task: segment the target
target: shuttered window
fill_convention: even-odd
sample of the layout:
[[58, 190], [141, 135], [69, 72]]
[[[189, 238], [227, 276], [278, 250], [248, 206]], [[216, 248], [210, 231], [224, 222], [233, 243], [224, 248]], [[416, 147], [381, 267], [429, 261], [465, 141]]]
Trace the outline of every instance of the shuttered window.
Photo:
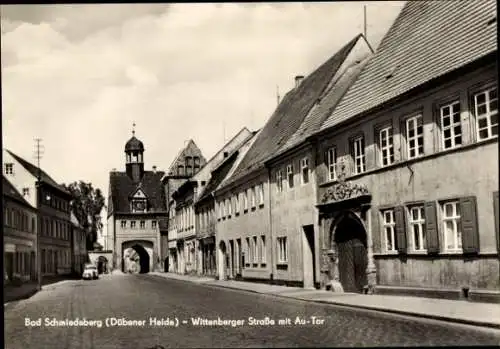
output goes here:
[[461, 219], [462, 247], [463, 253], [468, 254], [474, 254], [479, 252], [479, 237], [477, 215], [477, 211], [476, 198], [472, 196], [471, 197], [467, 197], [459, 199]]
[[435, 201], [425, 202], [425, 218], [426, 238], [427, 250], [428, 254], [434, 254], [439, 253], [439, 234], [437, 222], [437, 212], [436, 205]]
[[404, 207], [400, 206], [394, 208], [395, 229], [396, 235], [396, 244], [398, 252], [402, 253], [406, 253], [407, 251], [406, 225], [405, 222], [405, 212]]
[[499, 193], [498, 191], [493, 193], [494, 209], [494, 221], [496, 233], [497, 241], [497, 250], [500, 255], [500, 237], [499, 218], [500, 220], [499, 213]]

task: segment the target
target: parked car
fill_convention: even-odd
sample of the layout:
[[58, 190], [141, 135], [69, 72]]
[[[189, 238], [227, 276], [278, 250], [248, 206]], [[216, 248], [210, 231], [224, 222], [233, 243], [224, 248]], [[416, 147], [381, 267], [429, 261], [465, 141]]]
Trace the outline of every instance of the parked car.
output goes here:
[[82, 276], [83, 279], [98, 279], [98, 271], [96, 266], [92, 264], [86, 264]]

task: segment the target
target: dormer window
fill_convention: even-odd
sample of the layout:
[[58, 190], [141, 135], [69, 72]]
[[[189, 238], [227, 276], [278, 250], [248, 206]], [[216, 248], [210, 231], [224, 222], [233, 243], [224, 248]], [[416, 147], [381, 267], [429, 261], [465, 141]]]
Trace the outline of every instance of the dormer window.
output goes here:
[[146, 212], [147, 210], [147, 204], [146, 200], [141, 200], [143, 199], [137, 200], [139, 199], [134, 199], [132, 202], [132, 212]]

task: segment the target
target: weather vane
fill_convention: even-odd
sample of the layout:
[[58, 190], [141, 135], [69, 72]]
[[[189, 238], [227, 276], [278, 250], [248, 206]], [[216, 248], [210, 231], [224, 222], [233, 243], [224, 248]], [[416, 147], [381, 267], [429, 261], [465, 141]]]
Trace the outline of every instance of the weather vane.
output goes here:
[[135, 135], [135, 127], [136, 125], [134, 120], [133, 125], [132, 133], [134, 137]]

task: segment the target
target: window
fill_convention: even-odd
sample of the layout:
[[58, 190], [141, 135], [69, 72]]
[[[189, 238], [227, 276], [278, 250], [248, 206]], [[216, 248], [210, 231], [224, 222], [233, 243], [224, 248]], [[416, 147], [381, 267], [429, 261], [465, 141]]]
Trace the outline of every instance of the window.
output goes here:
[[456, 102], [446, 105], [442, 106], [440, 109], [440, 117], [442, 137], [442, 146], [444, 150], [454, 148], [462, 144], [462, 131], [460, 113], [460, 104], [457, 100]]
[[8, 175], [13, 175], [13, 163], [6, 163], [5, 166], [5, 174]]
[[246, 239], [248, 255], [248, 262], [253, 261], [252, 252], [253, 252], [252, 250], [251, 241], [249, 237], [246, 238]]
[[258, 249], [258, 245], [257, 236], [254, 236], [253, 239], [253, 246], [252, 244], [253, 250], [253, 263], [257, 263], [259, 258]]
[[393, 138], [393, 134], [392, 125], [387, 127], [383, 128], [379, 131], [379, 143], [380, 157], [382, 166], [388, 166], [394, 162], [394, 151]]
[[248, 195], [247, 195], [248, 193], [246, 189], [243, 193], [243, 207], [244, 211], [248, 210]]
[[309, 163], [308, 158], [303, 158], [301, 161], [301, 178], [302, 184], [307, 184], [309, 181]]
[[387, 210], [382, 212], [383, 218], [383, 229], [385, 237], [385, 249], [387, 252], [396, 251], [395, 236], [395, 229], [394, 210]]
[[261, 237], [261, 254], [260, 252], [261, 259], [261, 263], [266, 263], [266, 242], [265, 238], [266, 238], [263, 234]]
[[152, 229], [156, 229], [157, 227], [157, 221], [152, 220], [154, 221], [151, 222], [152, 226]]
[[288, 188], [290, 189], [294, 187], [293, 175], [293, 164], [289, 164], [288, 166], [287, 164], [287, 172]]
[[332, 181], [337, 179], [336, 167], [337, 159], [337, 154], [336, 149], [337, 148], [333, 147], [327, 150], [327, 154], [326, 159], [328, 171], [328, 179]]
[[426, 246], [425, 215], [423, 206], [418, 206], [416, 207], [411, 207], [409, 210], [409, 221], [411, 236], [414, 251], [426, 251]]
[[29, 198], [30, 193], [29, 188], [24, 188], [22, 189], [23, 195], [24, 196], [28, 196]]
[[239, 194], [237, 194], [234, 196], [235, 208], [235, 214], [238, 214], [240, 209], [239, 196]]
[[250, 189], [251, 195], [251, 207], [254, 208], [256, 207], [256, 196], [255, 187], [253, 187]]
[[226, 201], [228, 216], [231, 217], [232, 213], [232, 204], [231, 199], [227, 199]]
[[145, 221], [140, 221], [140, 229], [145, 229]]
[[285, 263], [288, 261], [287, 248], [287, 237], [278, 237], [277, 240], [278, 258], [278, 262], [281, 263]]
[[260, 189], [258, 189], [259, 195], [259, 204], [260, 206], [264, 205], [264, 185], [265, 184], [261, 183], [258, 188]]
[[197, 156], [195, 156], [194, 159], [194, 172], [197, 173], [200, 168], [200, 158]]
[[136, 227], [136, 221], [131, 221], [130, 224], [131, 229], [135, 229]]
[[446, 251], [457, 251], [462, 249], [462, 242], [460, 222], [460, 208], [458, 200], [453, 202], [447, 202], [442, 205], [442, 216], [444, 231], [444, 246]]
[[351, 151], [351, 155], [353, 159], [354, 163], [354, 172], [355, 174], [359, 174], [365, 172], [366, 167], [365, 162], [365, 155], [364, 136], [363, 138], [362, 136], [357, 138], [352, 141]]
[[478, 135], [478, 139], [481, 140], [491, 138], [498, 135], [498, 107], [497, 88], [495, 87], [479, 93], [474, 96], [474, 104], [477, 123]]
[[421, 114], [411, 117], [406, 120], [406, 135], [408, 155], [408, 159], [412, 159], [424, 154], [423, 141], [423, 119]]
[[182, 165], [178, 165], [178, 175], [183, 176], [185, 175], [184, 168], [184, 166]]
[[276, 174], [277, 192], [282, 192], [283, 190], [283, 174], [281, 170], [278, 170]]

